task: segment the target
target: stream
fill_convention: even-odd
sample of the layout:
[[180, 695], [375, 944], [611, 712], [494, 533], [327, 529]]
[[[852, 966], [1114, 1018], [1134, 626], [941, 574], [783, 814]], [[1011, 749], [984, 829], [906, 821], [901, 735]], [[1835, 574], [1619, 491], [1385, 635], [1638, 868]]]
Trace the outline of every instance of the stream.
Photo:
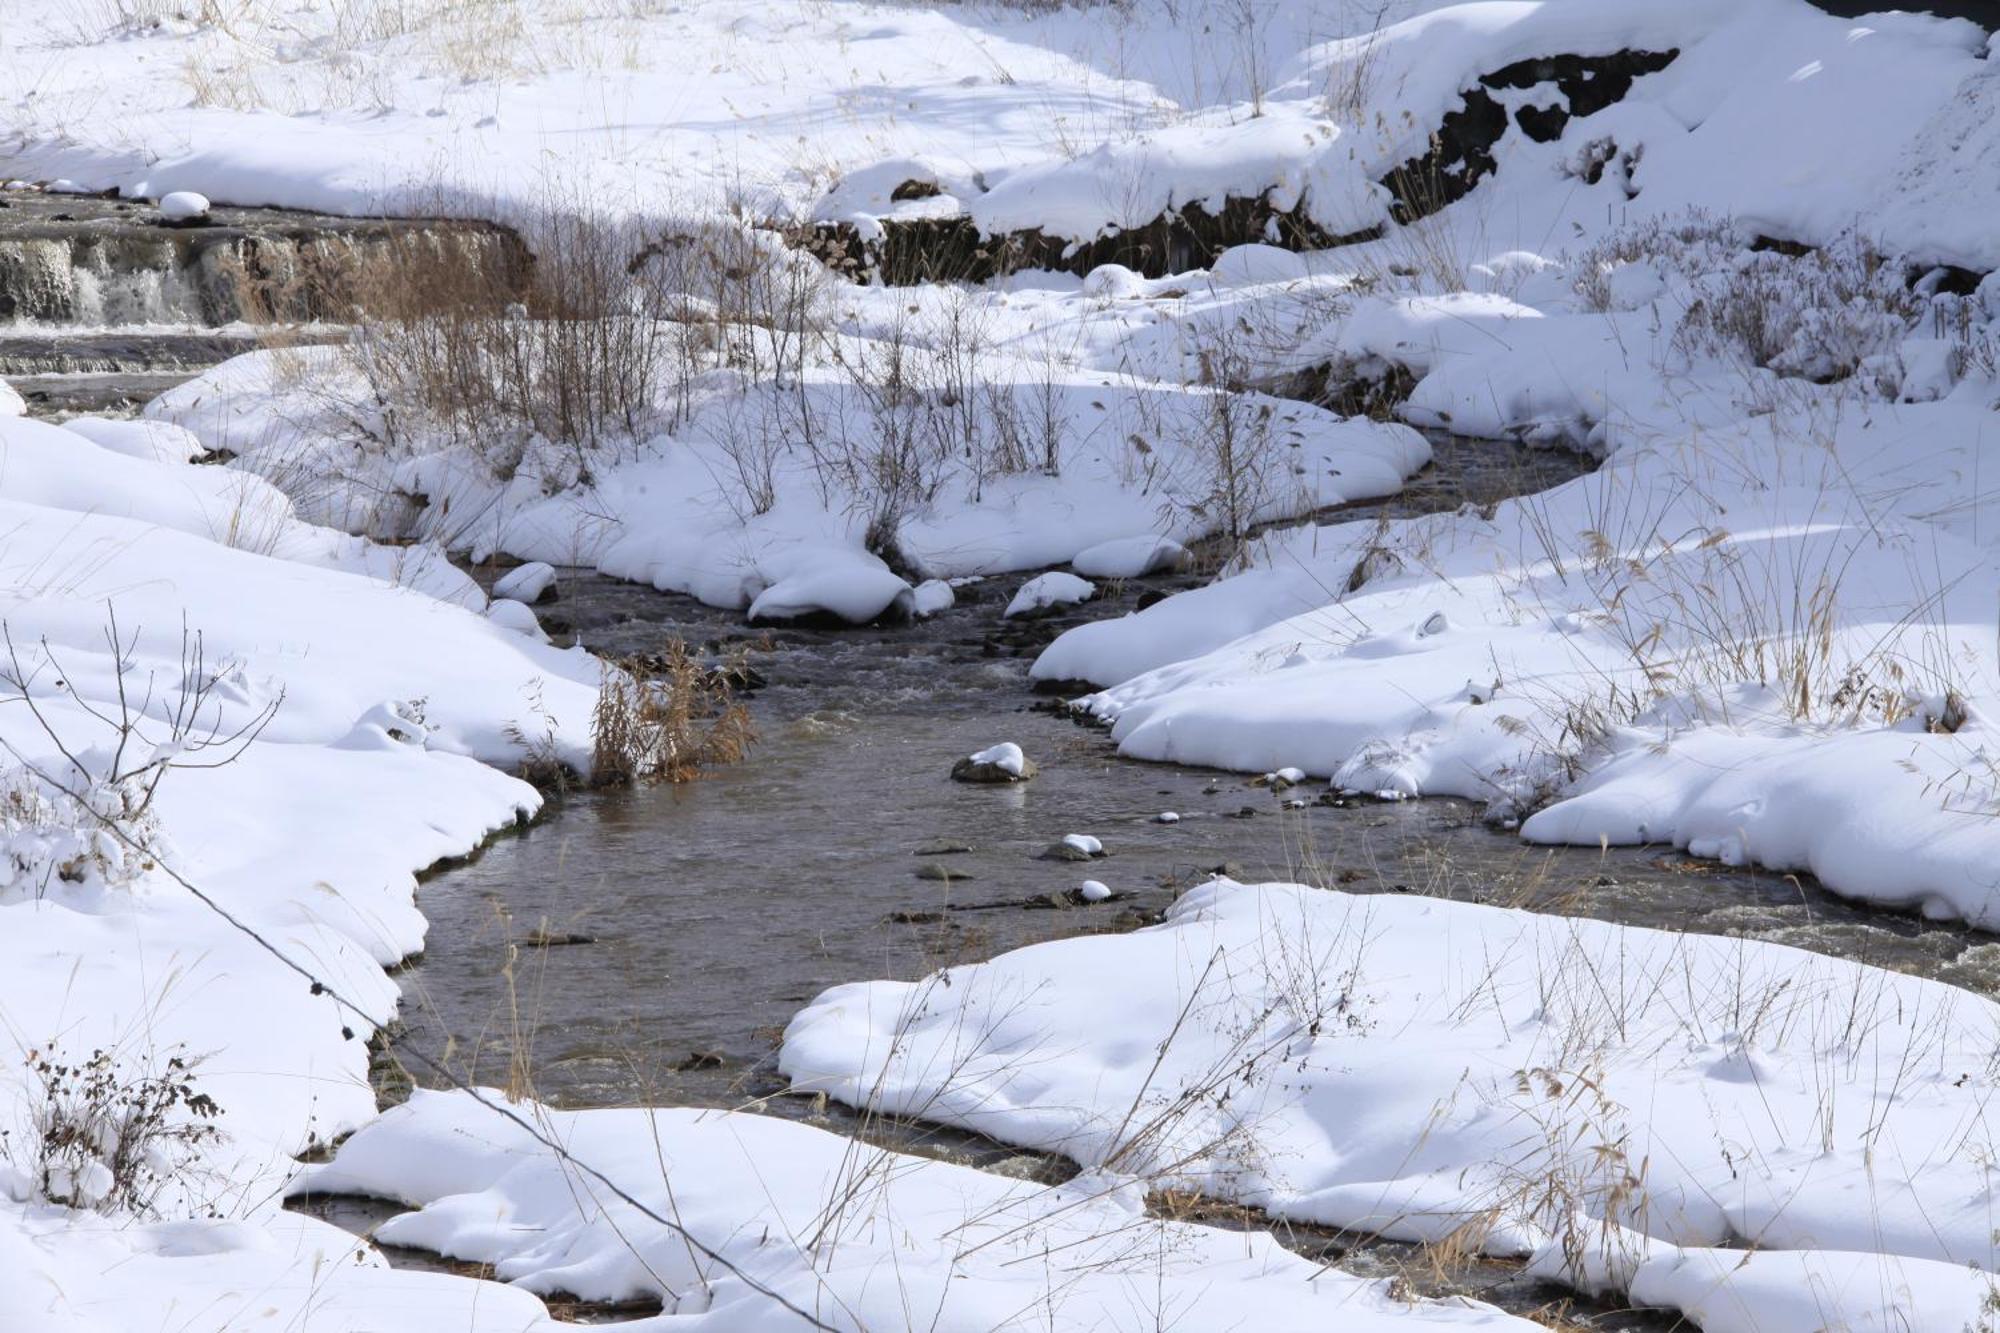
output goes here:
[[[1028, 665], [1058, 632], [1202, 581], [1183, 574], [1106, 584], [1097, 600], [1036, 621], [1003, 621], [1000, 612], [1026, 572], [962, 585], [955, 607], [921, 624], [838, 630], [748, 627], [739, 614], [583, 571], [568, 571], [539, 613], [552, 637], [613, 655], [651, 655], [675, 639], [753, 672], [745, 699], [760, 736], [746, 760], [681, 785], [573, 792], [552, 800], [544, 819], [424, 881], [418, 901], [430, 924], [426, 952], [401, 966], [402, 1022], [375, 1046], [378, 1095], [397, 1102], [412, 1084], [399, 1051], [442, 1052], [464, 1078], [503, 1085], [522, 1068], [536, 1095], [562, 1108], [647, 1104], [745, 1108], [810, 1121], [892, 1147], [1037, 1179], [1062, 1179], [1068, 1165], [954, 1130], [872, 1119], [787, 1093], [774, 1061], [784, 1023], [827, 986], [905, 977], [1053, 938], [1137, 928], [1156, 920], [1179, 892], [1214, 875], [1301, 880], [1360, 893], [1425, 893], [1648, 926], [1771, 940], [2000, 994], [2000, 942], [1972, 930], [1844, 903], [1809, 879], [1699, 863], [1665, 848], [1535, 848], [1485, 826], [1472, 802], [1336, 800], [1317, 782], [1282, 791], [1240, 775], [1121, 759], [1107, 735], [1031, 687]], [[353, 256], [416, 236], [488, 265], [516, 262], [512, 236], [474, 224], [317, 219], [267, 210], [218, 210], [213, 227], [169, 230], [119, 201], [16, 193], [0, 203], [0, 367], [40, 417], [126, 411], [206, 366], [263, 343], [275, 318], [291, 337], [339, 335], [319, 320], [352, 304], [341, 283]], [[1586, 467], [1568, 453], [1438, 436], [1435, 463], [1398, 496], [1320, 518], [1401, 517], [1546, 490]], [[1564, 1292], [1522, 1281], [1516, 1265], [1478, 1260], [1446, 1275], [1430, 1273], [1408, 1245], [1279, 1224], [1284, 1243], [1364, 1275], [1400, 1277], [1425, 1295], [1468, 1294], [1521, 1314], [1564, 1303]], [[949, 781], [954, 760], [1005, 739], [1019, 743], [1042, 769], [1031, 783], [992, 788]], [[1576, 1303], [1562, 1327], [1654, 1331], [1686, 1326], [1668, 1316]], [[364, 1234], [398, 1208], [367, 1200], [311, 1198], [293, 1204]], [[1084, 863], [1049, 855], [1071, 833], [1100, 838], [1107, 855]], [[551, 1302], [559, 1317], [603, 1323], [646, 1311]], [[465, 1271], [435, 1256], [388, 1248], [393, 1263]], [[1088, 877], [1111, 887], [1111, 900], [1087, 906], [1073, 892]], [[1260, 1227], [1270, 1220], [1220, 1209], [1204, 1221]]]
[[[1283, 791], [1238, 774], [1121, 759], [1105, 731], [1079, 722], [1027, 677], [1035, 653], [1066, 626], [1129, 612], [1142, 597], [1193, 585], [1195, 576], [1165, 576], [1108, 585], [1098, 600], [1042, 620], [1005, 622], [999, 614], [1024, 574], [964, 584], [953, 608], [922, 624], [835, 630], [748, 627], [737, 614], [583, 571], [570, 571], [540, 615], [553, 636], [614, 655], [654, 653], [677, 637], [717, 660], [745, 661], [759, 683], [744, 696], [760, 735], [748, 758], [690, 783], [568, 794], [538, 823], [424, 882], [418, 901], [431, 924], [425, 953], [402, 966], [403, 1024], [377, 1051], [378, 1089], [396, 1101], [410, 1082], [397, 1049], [445, 1050], [465, 1078], [505, 1086], [518, 1058], [539, 1098], [566, 1108], [643, 1104], [750, 1108], [867, 1136], [885, 1146], [1044, 1179], [1061, 1179], [1067, 1165], [937, 1126], [861, 1121], [838, 1106], [787, 1094], [774, 1062], [784, 1023], [826, 986], [881, 977], [906, 978], [1044, 940], [1154, 922], [1179, 892], [1219, 872], [1245, 879], [1295, 879], [1363, 893], [1425, 893], [1651, 926], [1774, 940], [1993, 992], [2000, 987], [2000, 945], [1973, 931], [1843, 903], [1808, 879], [1694, 861], [1665, 848], [1536, 848], [1486, 826], [1473, 802], [1338, 800], [1316, 781]], [[1582, 466], [1570, 455], [1475, 441], [1439, 440], [1437, 465], [1391, 501], [1349, 507], [1339, 517], [1399, 516], [1558, 485]], [[1444, 1280], [1414, 1281], [1411, 1247], [1308, 1228], [1280, 1230], [1289, 1245], [1359, 1272], [1402, 1276], [1430, 1294], [1467, 1293], [1523, 1313], [1560, 1298], [1503, 1263], [1476, 1263]], [[1004, 739], [1018, 742], [1042, 767], [1034, 781], [998, 788], [949, 781], [954, 760]], [[1681, 1326], [1665, 1315], [1577, 1305], [1574, 1327], [1657, 1330]], [[321, 1199], [306, 1206], [360, 1231], [396, 1209]], [[1086, 863], [1050, 858], [1050, 848], [1071, 832], [1101, 839], [1106, 855]], [[1087, 906], [1072, 893], [1086, 877], [1104, 881], [1115, 897]]]

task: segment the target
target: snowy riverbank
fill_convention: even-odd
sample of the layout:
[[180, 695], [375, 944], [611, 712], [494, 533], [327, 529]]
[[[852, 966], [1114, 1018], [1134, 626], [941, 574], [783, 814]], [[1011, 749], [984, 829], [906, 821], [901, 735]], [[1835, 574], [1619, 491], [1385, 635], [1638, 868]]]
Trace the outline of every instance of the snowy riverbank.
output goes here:
[[[221, 203], [492, 216], [540, 247], [531, 279], [391, 247], [327, 271], [369, 298], [368, 317], [233, 359], [151, 403], [140, 422], [43, 425], [0, 387], [0, 617], [7, 629], [0, 930], [0, 1286], [11, 1328], [545, 1328], [525, 1291], [388, 1270], [370, 1247], [280, 1209], [287, 1190], [352, 1187], [412, 1205], [390, 1234], [495, 1265], [529, 1291], [660, 1298], [656, 1327], [1526, 1326], [1495, 1310], [1415, 1301], [1243, 1234], [1152, 1216], [1144, 1196], [1168, 1185], [1286, 1215], [1528, 1260], [1552, 1279], [1682, 1310], [1709, 1331], [1991, 1325], [1991, 999], [1767, 944], [1616, 928], [1505, 909], [1216, 880], [1151, 927], [820, 996], [792, 1023], [783, 1058], [804, 1087], [1075, 1157], [1080, 1182], [1045, 1188], [745, 1115], [486, 1107], [462, 1091], [376, 1115], [366, 1042], [396, 1009], [390, 967], [424, 943], [412, 876], [537, 808], [521, 764], [588, 764], [599, 663], [548, 644], [524, 605], [489, 599], [443, 552], [583, 565], [765, 619], [871, 621], [941, 604], [946, 579], [1076, 566], [1023, 592], [1024, 611], [1198, 547], [1218, 581], [1065, 634], [1039, 659], [1135, 758], [1309, 776], [1363, 796], [1468, 796], [1526, 840], [1587, 846], [1659, 842], [1990, 930], [2000, 921], [2000, 797], [1989, 721], [2000, 707], [2000, 533], [1984, 464], [2000, 395], [1993, 44], [1974, 24], [1902, 14], [1838, 20], [1798, 0], [1355, 5], [1144, 0], [1121, 6], [632, 4], [139, 4], [19, 0], [0, 36], [0, 178], [146, 199], [190, 189]], [[1344, 523], [1333, 506], [1393, 494], [1431, 460], [1430, 431], [1579, 451], [1602, 466], [1553, 490], [1416, 518]], [[71, 284], [116, 311], [123, 288], [85, 239], [5, 236], [0, 279]], [[332, 1161], [301, 1177], [297, 1155], [353, 1132]]]

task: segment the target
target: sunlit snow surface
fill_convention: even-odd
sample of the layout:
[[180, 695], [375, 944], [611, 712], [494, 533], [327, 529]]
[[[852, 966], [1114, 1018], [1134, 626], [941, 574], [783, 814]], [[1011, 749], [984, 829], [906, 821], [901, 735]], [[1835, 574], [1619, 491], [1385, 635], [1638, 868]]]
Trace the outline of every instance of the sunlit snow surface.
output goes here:
[[[759, 616], [925, 614], [974, 574], [1108, 580], [1219, 534], [1245, 557], [1217, 584], [1064, 636], [1037, 671], [1102, 687], [1088, 702], [1132, 756], [1308, 776], [1369, 794], [1473, 796], [1541, 841], [1671, 841], [1699, 855], [1814, 873], [1837, 892], [1994, 926], [2000, 911], [1990, 722], [2000, 681], [1985, 443], [1993, 424], [1995, 286], [1913, 307], [1867, 276], [1747, 246], [1760, 235], [1850, 254], [1854, 228], [1886, 254], [1981, 273], [2000, 261], [1993, 67], [1973, 26], [1899, 14], [1839, 21], [1795, 0], [1273, 6], [1241, 28], [1224, 5], [1051, 11], [850, 5], [496, 6], [490, 28], [370, 4], [120, 26], [111, 6], [15, 0], [0, 38], [0, 176], [353, 213], [442, 209], [519, 220], [555, 202], [660, 226], [721, 217], [881, 221], [901, 180], [924, 175], [980, 226], [1085, 240], [1183, 205], [1261, 194], [1343, 234], [1389, 219], [1386, 171], [1417, 153], [1478, 75], [1532, 56], [1677, 50], [1673, 63], [1549, 143], [1503, 138], [1493, 178], [1438, 216], [1325, 255], [1243, 246], [1200, 274], [1019, 275], [976, 289], [836, 288], [827, 327], [854, 358], [972, 320], [1011, 410], [1042, 406], [1055, 465], [993, 480], [954, 470], [893, 521], [894, 566], [866, 504], [787, 454], [754, 504], [730, 444], [844, 400], [831, 357], [787, 388], [706, 378], [672, 438], [636, 441], [580, 490], [531, 467], [509, 481], [443, 440], [369, 441], [370, 386], [339, 347], [252, 354], [155, 403], [145, 425], [38, 426], [0, 386], [5, 626], [54, 741], [26, 708], [0, 710], [12, 762], [93, 771], [122, 672], [156, 735], [190, 679], [213, 677], [202, 727], [224, 734], [283, 702], [234, 764], [168, 775], [149, 856], [126, 883], [15, 872], [0, 903], [0, 996], [12, 1044], [201, 1054], [224, 1132], [151, 1224], [109, 1224], [40, 1203], [18, 1162], [0, 1184], [0, 1306], [8, 1328], [530, 1329], [546, 1315], [523, 1291], [385, 1269], [365, 1246], [277, 1209], [299, 1151], [363, 1127], [318, 1182], [381, 1191], [421, 1209], [394, 1229], [542, 1290], [666, 1296], [672, 1325], [794, 1327], [797, 1319], [623, 1204], [578, 1209], [576, 1174], [461, 1094], [375, 1117], [364, 1043], [397, 1000], [384, 966], [422, 946], [412, 876], [538, 803], [506, 770], [537, 744], [584, 763], [597, 664], [539, 641], [518, 602], [489, 603], [430, 543], [603, 570]], [[1711, 1331], [1977, 1327], [1989, 1296], [1992, 1025], [1986, 999], [1769, 946], [1674, 937], [1444, 903], [1219, 883], [1193, 892], [1160, 928], [1019, 952], [940, 981], [833, 991], [793, 1024], [786, 1061], [831, 1091], [1070, 1153], [1098, 1171], [1067, 1192], [864, 1152], [816, 1129], [684, 1112], [517, 1112], [835, 1327], [1521, 1325], [1491, 1311], [1411, 1305], [1251, 1237], [1140, 1217], [1147, 1172], [1290, 1214], [1434, 1239], [1466, 1223], [1560, 1279], [1682, 1309]], [[1547, 494], [1418, 520], [1261, 529], [1396, 490], [1431, 457], [1422, 427], [1601, 454], [1601, 470]], [[1213, 353], [1226, 344], [1253, 385], [1325, 364], [1410, 387], [1389, 423], [1262, 393], [1218, 395]], [[1218, 494], [1214, 443], [1240, 407], [1282, 441], [1277, 485]], [[1756, 366], [1709, 330], [1752, 277], [1778, 330]], [[49, 869], [47, 828], [7, 826], [17, 865]], [[1207, 1093], [1233, 1048], [1278, 1056]], [[1130, 1150], [1132, 1114], [1188, 1103]], [[27, 1117], [23, 1065], [6, 1054], [0, 1084]]]

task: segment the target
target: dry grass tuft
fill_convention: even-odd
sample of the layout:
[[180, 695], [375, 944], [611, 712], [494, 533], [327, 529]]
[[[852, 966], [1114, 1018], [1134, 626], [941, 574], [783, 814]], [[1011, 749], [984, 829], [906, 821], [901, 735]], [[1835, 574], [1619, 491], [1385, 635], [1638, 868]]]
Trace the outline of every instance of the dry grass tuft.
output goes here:
[[705, 769], [742, 760], [755, 738], [748, 711], [734, 699], [723, 675], [698, 664], [682, 641], [674, 640], [660, 657], [644, 663], [636, 659], [608, 660], [593, 719], [592, 782], [597, 785], [620, 785], [646, 781], [686, 782], [698, 778]]

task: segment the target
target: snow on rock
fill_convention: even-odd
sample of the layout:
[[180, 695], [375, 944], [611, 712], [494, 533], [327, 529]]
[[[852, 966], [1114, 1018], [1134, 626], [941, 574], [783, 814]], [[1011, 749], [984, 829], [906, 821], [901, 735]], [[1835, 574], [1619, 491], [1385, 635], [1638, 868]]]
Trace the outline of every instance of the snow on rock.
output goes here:
[[978, 783], [1009, 783], [1025, 781], [1037, 775], [1038, 767], [1015, 742], [1003, 742], [956, 761], [950, 776], [959, 781]]
[[[1226, 1231], [1150, 1217], [1136, 1181], [1090, 1174], [1053, 1188], [937, 1160], [863, 1148], [844, 1136], [778, 1117], [702, 1110], [631, 1108], [571, 1112], [505, 1100], [503, 1094], [418, 1092], [346, 1141], [329, 1164], [306, 1169], [294, 1189], [360, 1193], [395, 1199], [413, 1208], [380, 1226], [379, 1239], [494, 1265], [497, 1277], [533, 1292], [567, 1291], [591, 1300], [658, 1297], [672, 1319], [696, 1317], [735, 1330], [794, 1329], [799, 1318], [778, 1302], [811, 1311], [837, 1329], [905, 1328], [916, 1309], [926, 1329], [985, 1333], [1031, 1312], [1036, 1327], [1076, 1329], [1125, 1326], [1138, 1313], [1169, 1309], [1190, 1327], [1307, 1330], [1335, 1325], [1355, 1333], [1389, 1333], [1434, 1328], [1526, 1333], [1534, 1326], [1477, 1303], [1409, 1301], [1389, 1288], [1291, 1254], [1266, 1233]], [[575, 1159], [570, 1166], [495, 1107], [519, 1116]], [[602, 1181], [612, 1181], [636, 1202], [619, 1199]]]
[[1085, 880], [1079, 886], [1077, 891], [1080, 898], [1085, 902], [1094, 903], [1105, 901], [1112, 896], [1112, 891], [1103, 882], [1096, 880]]
[[877, 558], [862, 552], [826, 550], [790, 557], [788, 564], [799, 572], [784, 574], [755, 597], [747, 611], [749, 621], [785, 620], [826, 612], [852, 624], [865, 624], [891, 614], [908, 619], [914, 603], [912, 587]]
[[1067, 834], [1060, 840], [1063, 845], [1087, 857], [1096, 857], [1104, 854], [1104, 848], [1100, 839], [1089, 835], [1077, 834]]
[[1071, 562], [1075, 573], [1091, 578], [1135, 578], [1158, 572], [1183, 568], [1190, 557], [1186, 547], [1166, 537], [1140, 536], [1102, 542], [1078, 552]]
[[[1154, 130], [1126, 141], [1103, 144], [1084, 154], [1007, 172], [987, 192], [970, 201], [967, 212], [987, 237], [1032, 230], [1085, 241], [1109, 231], [1132, 229], [1194, 205], [1216, 216], [1229, 198], [1267, 197], [1280, 212], [1300, 207], [1325, 231], [1337, 236], [1361, 232], [1388, 217], [1389, 192], [1354, 169], [1341, 127], [1318, 116], [1311, 103], [1302, 101], [1273, 106], [1269, 115], [1251, 119], [1213, 118]], [[1107, 179], [1121, 182], [1117, 192], [1105, 189]]]
[[541, 600], [544, 594], [554, 585], [557, 576], [555, 568], [546, 562], [532, 561], [523, 564], [501, 576], [493, 585], [493, 597], [506, 598], [531, 605]]
[[1003, 613], [1003, 617], [1012, 618], [1032, 614], [1054, 608], [1082, 603], [1096, 595], [1096, 585], [1073, 574], [1061, 571], [1053, 571], [1028, 580], [1016, 593]]
[[958, 216], [967, 200], [983, 191], [977, 178], [927, 160], [892, 158], [848, 172], [813, 207], [815, 220], [848, 222], [857, 226], [865, 239], [873, 239], [884, 219], [902, 220]]
[[917, 584], [913, 591], [911, 613], [918, 618], [928, 618], [950, 608], [955, 604], [956, 594], [950, 582], [940, 579], [930, 579]]
[[547, 642], [548, 638], [532, 608], [524, 602], [504, 597], [497, 597], [490, 602], [484, 613], [489, 620], [510, 630], [541, 642]]
[[[1489, 1251], [1525, 1255], [1612, 1224], [1672, 1245], [1714, 1246], [1753, 1236], [1762, 1250], [1848, 1250], [1987, 1269], [2000, 1259], [1987, 1212], [1986, 1106], [1995, 1077], [1985, 1057], [2000, 1026], [2000, 1006], [1968, 991], [1770, 944], [1629, 928], [1457, 902], [1216, 881], [1183, 895], [1157, 928], [1041, 944], [923, 980], [835, 986], [792, 1020], [779, 1059], [795, 1086], [883, 1112], [918, 1115], [1094, 1165], [1108, 1161], [1295, 1219], [1435, 1241], [1479, 1217]], [[1845, 1299], [1892, 1310], [1895, 1290], [1855, 1282]]]
[[190, 222], [206, 218], [212, 205], [207, 197], [199, 193], [191, 191], [173, 191], [164, 195], [158, 202], [158, 210], [161, 217], [171, 222]]

